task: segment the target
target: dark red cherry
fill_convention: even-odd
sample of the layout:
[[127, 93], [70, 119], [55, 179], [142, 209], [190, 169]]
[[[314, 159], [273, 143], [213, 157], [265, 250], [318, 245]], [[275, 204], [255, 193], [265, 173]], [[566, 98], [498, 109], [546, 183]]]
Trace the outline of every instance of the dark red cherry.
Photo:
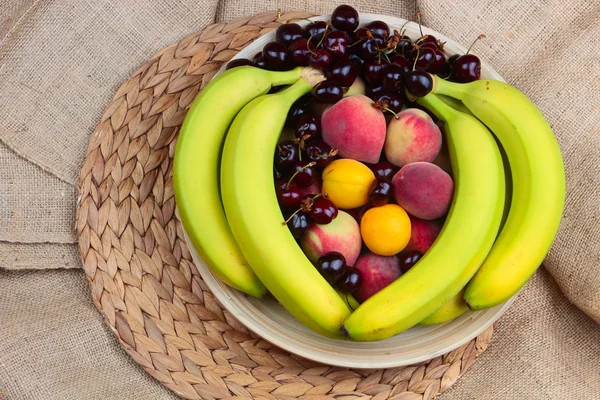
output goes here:
[[376, 207], [382, 206], [388, 204], [391, 196], [392, 190], [392, 186], [390, 181], [386, 179], [378, 180], [370, 194], [370, 200], [372, 205]]
[[274, 162], [276, 166], [286, 168], [293, 166], [298, 160], [298, 145], [290, 140], [281, 142], [277, 145], [276, 150]]
[[310, 216], [313, 221], [318, 224], [329, 224], [333, 219], [337, 217], [338, 213], [338, 209], [331, 200], [325, 197], [319, 197], [315, 199], [310, 212]]
[[437, 73], [443, 69], [445, 64], [446, 59], [443, 53], [439, 50], [434, 50], [434, 60], [430, 67], [426, 70], [429, 72], [432, 73]]
[[422, 256], [422, 254], [417, 252], [411, 252], [401, 257], [400, 262], [400, 266], [401, 268], [404, 273], [408, 271], [411, 268], [419, 261]]
[[455, 55], [450, 56], [447, 61], [450, 65], [452, 65], [460, 55], [458, 54], [453, 54]]
[[382, 83], [383, 77], [384, 68], [388, 65], [380, 60], [374, 61], [369, 61], [365, 63], [363, 73], [366, 81], [373, 85], [377, 85]]
[[387, 64], [382, 72], [382, 82], [384, 89], [391, 91], [400, 91], [403, 87], [403, 78], [405, 73], [403, 68], [397, 64], [391, 63], [393, 64]]
[[323, 49], [311, 50], [309, 56], [309, 60], [308, 62], [310, 66], [316, 69], [325, 70], [331, 65], [333, 59], [330, 53]]
[[267, 66], [265, 60], [264, 60], [262, 52], [258, 52], [253, 58], [253, 62], [254, 66], [263, 69], [267, 69]]
[[382, 36], [385, 40], [389, 37], [390, 33], [390, 29], [388, 25], [384, 22], [379, 20], [376, 20], [366, 25], [366, 28], [370, 30], [374, 35]]
[[404, 73], [405, 73], [412, 69], [412, 65], [410, 65], [409, 61], [403, 56], [399, 54], [394, 56], [393, 56], [390, 60], [392, 64], [400, 65], [399, 66], [403, 68]]
[[318, 258], [316, 265], [317, 269], [326, 280], [329, 283], [333, 285], [339, 281], [342, 277], [347, 267], [346, 261], [344, 257], [341, 253], [337, 252], [330, 252], [325, 254]]
[[301, 117], [306, 115], [310, 115], [310, 105], [312, 101], [312, 96], [309, 94], [302, 97], [295, 102], [289, 110], [286, 122], [287, 123], [295, 128], [297, 123]]
[[241, 66], [252, 66], [254, 65], [252, 61], [246, 58], [241, 58], [233, 60], [232, 60], [228, 62], [226, 66], [226, 70]]
[[287, 208], [297, 208], [300, 206], [302, 198], [302, 192], [299, 186], [295, 180], [289, 181], [288, 179], [284, 179], [278, 182], [276, 188], [276, 192], [278, 200], [281, 206]]
[[343, 276], [338, 283], [339, 287], [346, 292], [353, 293], [357, 291], [360, 287], [362, 280], [360, 273], [357, 269], [353, 268], [347, 268]]
[[386, 92], [382, 85], [376, 86], [374, 86], [368, 85], [365, 91], [366, 96], [374, 100], [374, 102], [376, 98]]
[[349, 54], [350, 37], [346, 32], [338, 31], [331, 31], [326, 34], [323, 43], [323, 48], [329, 52], [334, 59], [346, 58]]
[[400, 169], [387, 161], [381, 161], [371, 166], [371, 169], [375, 175], [378, 180], [391, 180], [396, 173]]
[[276, 42], [280, 43], [287, 47], [288, 47], [295, 41], [303, 38], [304, 36], [303, 28], [299, 25], [295, 23], [288, 23], [280, 25], [277, 29], [275, 37]]
[[295, 136], [300, 139], [308, 135], [312, 138], [319, 136], [321, 132], [321, 126], [319, 118], [307, 114], [302, 116], [298, 118], [295, 128]]
[[451, 78], [452, 72], [452, 66], [454, 62], [459, 56], [460, 55], [456, 54], [448, 58], [441, 69], [437, 71], [437, 75], [444, 79], [448, 79]]
[[354, 82], [358, 74], [358, 67], [356, 62], [350, 59], [342, 59], [333, 65], [327, 73], [327, 78], [340, 83], [342, 87], [347, 87], [351, 86]]
[[452, 78], [456, 81], [462, 83], [466, 83], [474, 81], [480, 79], [481, 71], [481, 63], [478, 57], [474, 55], [470, 54], [466, 54], [457, 58], [452, 65]]
[[300, 211], [293, 214], [288, 220], [287, 225], [294, 238], [299, 239], [304, 233], [307, 229], [310, 223], [308, 214], [304, 212]]
[[430, 48], [425, 47], [425, 48], [414, 49], [412, 55], [411, 62], [414, 63], [415, 58], [417, 58], [415, 66], [415, 69], [424, 71], [428, 69], [433, 63], [435, 59], [435, 55], [434, 51]]
[[300, 39], [293, 42], [289, 47], [289, 51], [291, 60], [298, 66], [307, 66], [308, 64], [310, 54], [309, 47], [312, 50], [316, 49], [315, 45], [312, 41], [309, 45], [307, 40], [308, 39]]
[[321, 82], [314, 87], [312, 92], [315, 100], [320, 103], [328, 104], [332, 104], [342, 99], [344, 92], [341, 84], [335, 81], [331, 80], [326, 80]]
[[337, 151], [334, 151], [327, 143], [320, 139], [316, 139], [310, 141], [307, 145], [305, 150], [309, 160], [317, 163], [317, 166], [321, 167], [325, 167], [330, 164], [337, 153]]
[[317, 173], [314, 167], [309, 165], [310, 161], [303, 160], [295, 163], [292, 167], [292, 181], [297, 183], [301, 187], [307, 187], [311, 185], [314, 181]]
[[408, 59], [410, 56], [412, 52], [413, 48], [413, 43], [410, 38], [409, 38], [405, 36], [399, 42], [396, 47], [396, 51], [398, 54], [403, 56]]
[[353, 32], [358, 27], [359, 23], [359, 16], [357, 11], [352, 7], [348, 5], [339, 5], [333, 12], [331, 18], [331, 22], [333, 27], [341, 31], [348, 32]]
[[318, 21], [307, 24], [304, 29], [306, 38], [311, 38], [311, 42], [315, 45], [320, 41], [327, 29], [327, 23], [324, 21]]
[[378, 57], [381, 48], [385, 46], [380, 44], [375, 36], [372, 38], [367, 38], [360, 42], [357, 46], [360, 46], [360, 54], [365, 61], [370, 61], [380, 57]]
[[264, 47], [262, 53], [263, 53], [263, 57], [268, 69], [275, 70], [282, 70], [289, 69], [290, 65], [290, 57], [287, 48], [283, 44], [276, 42], [268, 42]]
[[439, 49], [439, 40], [432, 35], [427, 34], [418, 39], [416, 42], [417, 45], [421, 46], [425, 44], [432, 44], [437, 48]]
[[[404, 100], [401, 95], [397, 92], [381, 91], [383, 92], [379, 93], [372, 98], [374, 102], [381, 104], [382, 106], [385, 105], [385, 108], [395, 113], [399, 113], [401, 111], [404, 104]], [[386, 110], [382, 110], [383, 112], [388, 111]]]
[[416, 97], [423, 97], [430, 93], [433, 87], [433, 80], [430, 74], [424, 71], [410, 71], [405, 75], [404, 84], [407, 91], [411, 94]]

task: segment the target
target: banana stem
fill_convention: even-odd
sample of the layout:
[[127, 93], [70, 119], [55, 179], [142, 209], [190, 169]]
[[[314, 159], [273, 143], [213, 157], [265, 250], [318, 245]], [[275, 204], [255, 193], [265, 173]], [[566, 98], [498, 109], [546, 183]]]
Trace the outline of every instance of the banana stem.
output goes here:
[[444, 95], [458, 99], [462, 100], [465, 94], [465, 85], [469, 84], [462, 84], [448, 81], [444, 79], [439, 78], [435, 75], [431, 75], [433, 80], [433, 88], [431, 93]]
[[272, 86], [289, 85], [294, 83], [302, 76], [303, 67], [298, 67], [288, 71], [268, 71], [272, 82]]
[[439, 97], [432, 93], [431, 93], [426, 96], [417, 99], [417, 103], [425, 107], [436, 115], [440, 119], [447, 121], [452, 118], [453, 114], [457, 112], [455, 109], [445, 103]]

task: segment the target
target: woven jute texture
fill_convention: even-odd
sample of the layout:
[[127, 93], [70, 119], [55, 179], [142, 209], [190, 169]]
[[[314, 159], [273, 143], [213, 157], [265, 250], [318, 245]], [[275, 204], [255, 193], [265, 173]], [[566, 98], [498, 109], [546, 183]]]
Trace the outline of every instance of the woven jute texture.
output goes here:
[[[492, 327], [455, 351], [422, 364], [384, 370], [353, 370], [322, 365], [284, 352], [252, 334], [221, 306], [207, 288], [193, 264], [176, 211], [172, 185], [172, 159], [178, 132], [189, 106], [203, 86], [207, 84], [221, 65], [254, 39], [278, 26], [275, 13], [271, 12], [210, 26], [163, 50], [135, 71], [130, 79], [121, 86], [107, 106], [100, 123], [92, 136], [80, 175], [77, 226], [80, 252], [95, 304], [127, 353], [151, 375], [183, 398], [223, 398], [231, 396], [262, 398], [359, 398], [430, 399], [451, 387], [488, 345], [492, 335]], [[281, 19], [308, 17], [306, 13], [285, 13]]]

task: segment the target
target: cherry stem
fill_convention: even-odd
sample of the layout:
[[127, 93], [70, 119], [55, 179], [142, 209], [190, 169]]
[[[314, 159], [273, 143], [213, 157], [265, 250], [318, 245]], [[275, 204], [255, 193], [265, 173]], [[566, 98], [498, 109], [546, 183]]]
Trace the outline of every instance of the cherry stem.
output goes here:
[[315, 162], [311, 162], [302, 167], [293, 174], [290, 178], [286, 186], [286, 190], [288, 190], [291, 183], [294, 178], [298, 173], [307, 168], [315, 166], [316, 164]]
[[362, 42], [368, 38], [366, 36], [362, 38], [353, 43], [348, 46], [349, 48], [361, 43]]
[[389, 57], [388, 58], [388, 54], [382, 51], [383, 54], [389, 64], [391, 64], [391, 61]]
[[468, 49], [466, 53], [466, 54], [470, 54], [469, 53], [474, 44], [479, 40], [486, 37], [487, 36], [483, 33], [482, 33], [474, 40]]
[[416, 67], [416, 64], [418, 60], [420, 53], [420, 47], [415, 44], [413, 44], [413, 48], [416, 48], [417, 52], [417, 54], [415, 58], [415, 60], [413, 64], [413, 69], [411, 70], [415, 71]]
[[285, 226], [295, 215], [301, 211], [303, 210], [300, 208], [298, 209], [285, 220], [285, 221], [281, 224]]
[[419, 28], [421, 35], [422, 38], [423, 36], [423, 34], [421, 24], [421, 14], [422, 13], [418, 12], [416, 14], [418, 20]]
[[385, 108], [382, 108], [382, 111], [390, 112], [393, 116], [394, 114], [395, 119], [399, 119], [399, 115], [395, 112], [387, 107], [383, 107]]
[[307, 43], [307, 49], [311, 55], [317, 54], [311, 50], [310, 47], [310, 42], [313, 37], [312, 35], [308, 38]]
[[318, 48], [322, 43], [327, 32], [331, 24], [331, 22], [329, 19], [326, 24], [326, 26], [325, 31], [324, 31], [321, 39], [316, 47]]
[[281, 19], [282, 13], [281, 15], [282, 10], [280, 9], [278, 9], [277, 12], [277, 17], [276, 21], [281, 24], [282, 24]]

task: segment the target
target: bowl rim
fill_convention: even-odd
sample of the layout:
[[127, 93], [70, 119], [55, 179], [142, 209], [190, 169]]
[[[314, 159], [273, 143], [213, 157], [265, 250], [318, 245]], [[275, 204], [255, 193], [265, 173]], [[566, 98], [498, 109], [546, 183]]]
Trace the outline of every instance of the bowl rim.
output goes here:
[[[349, 368], [363, 369], [368, 368], [391, 368], [420, 363], [445, 354], [462, 346], [478, 336], [498, 320], [516, 299], [520, 291], [505, 302], [500, 305], [484, 311], [488, 312], [495, 310], [484, 323], [460, 339], [445, 347], [441, 347], [435, 351], [405, 358], [400, 362], [392, 360], [380, 361], [354, 361], [350, 358], [336, 358], [332, 360], [326, 353], [312, 352], [306, 352], [303, 346], [278, 335], [273, 335], [270, 329], [260, 324], [252, 323], [250, 316], [244, 312], [240, 313], [227, 290], [235, 290], [220, 281], [206, 265], [192, 244], [184, 227], [184, 236], [195, 264], [203, 280], [222, 306], [226, 309], [241, 323], [248, 329], [263, 339], [284, 350], [301, 357], [325, 364]], [[383, 20], [390, 25], [401, 27], [406, 22], [406, 26], [418, 30], [419, 26], [416, 22], [397, 17], [371, 13], [358, 13], [362, 24], [375, 20]], [[267, 43], [274, 40], [274, 30], [259, 38], [236, 54], [231, 60], [242, 58], [250, 58], [259, 51]], [[430, 34], [458, 49], [462, 55], [466, 52], [466, 48], [448, 37], [421, 24], [423, 34]], [[482, 69], [489, 71], [490, 78], [506, 82], [488, 63], [481, 59]], [[313, 21], [327, 21], [330, 17], [330, 13], [309, 18]], [[227, 63], [223, 64], [212, 79], [224, 71]], [[305, 20], [294, 21], [302, 26], [310, 22]], [[376, 343], [374, 342], [357, 342], [345, 341], [351, 343]], [[453, 323], [450, 321], [445, 324]]]

